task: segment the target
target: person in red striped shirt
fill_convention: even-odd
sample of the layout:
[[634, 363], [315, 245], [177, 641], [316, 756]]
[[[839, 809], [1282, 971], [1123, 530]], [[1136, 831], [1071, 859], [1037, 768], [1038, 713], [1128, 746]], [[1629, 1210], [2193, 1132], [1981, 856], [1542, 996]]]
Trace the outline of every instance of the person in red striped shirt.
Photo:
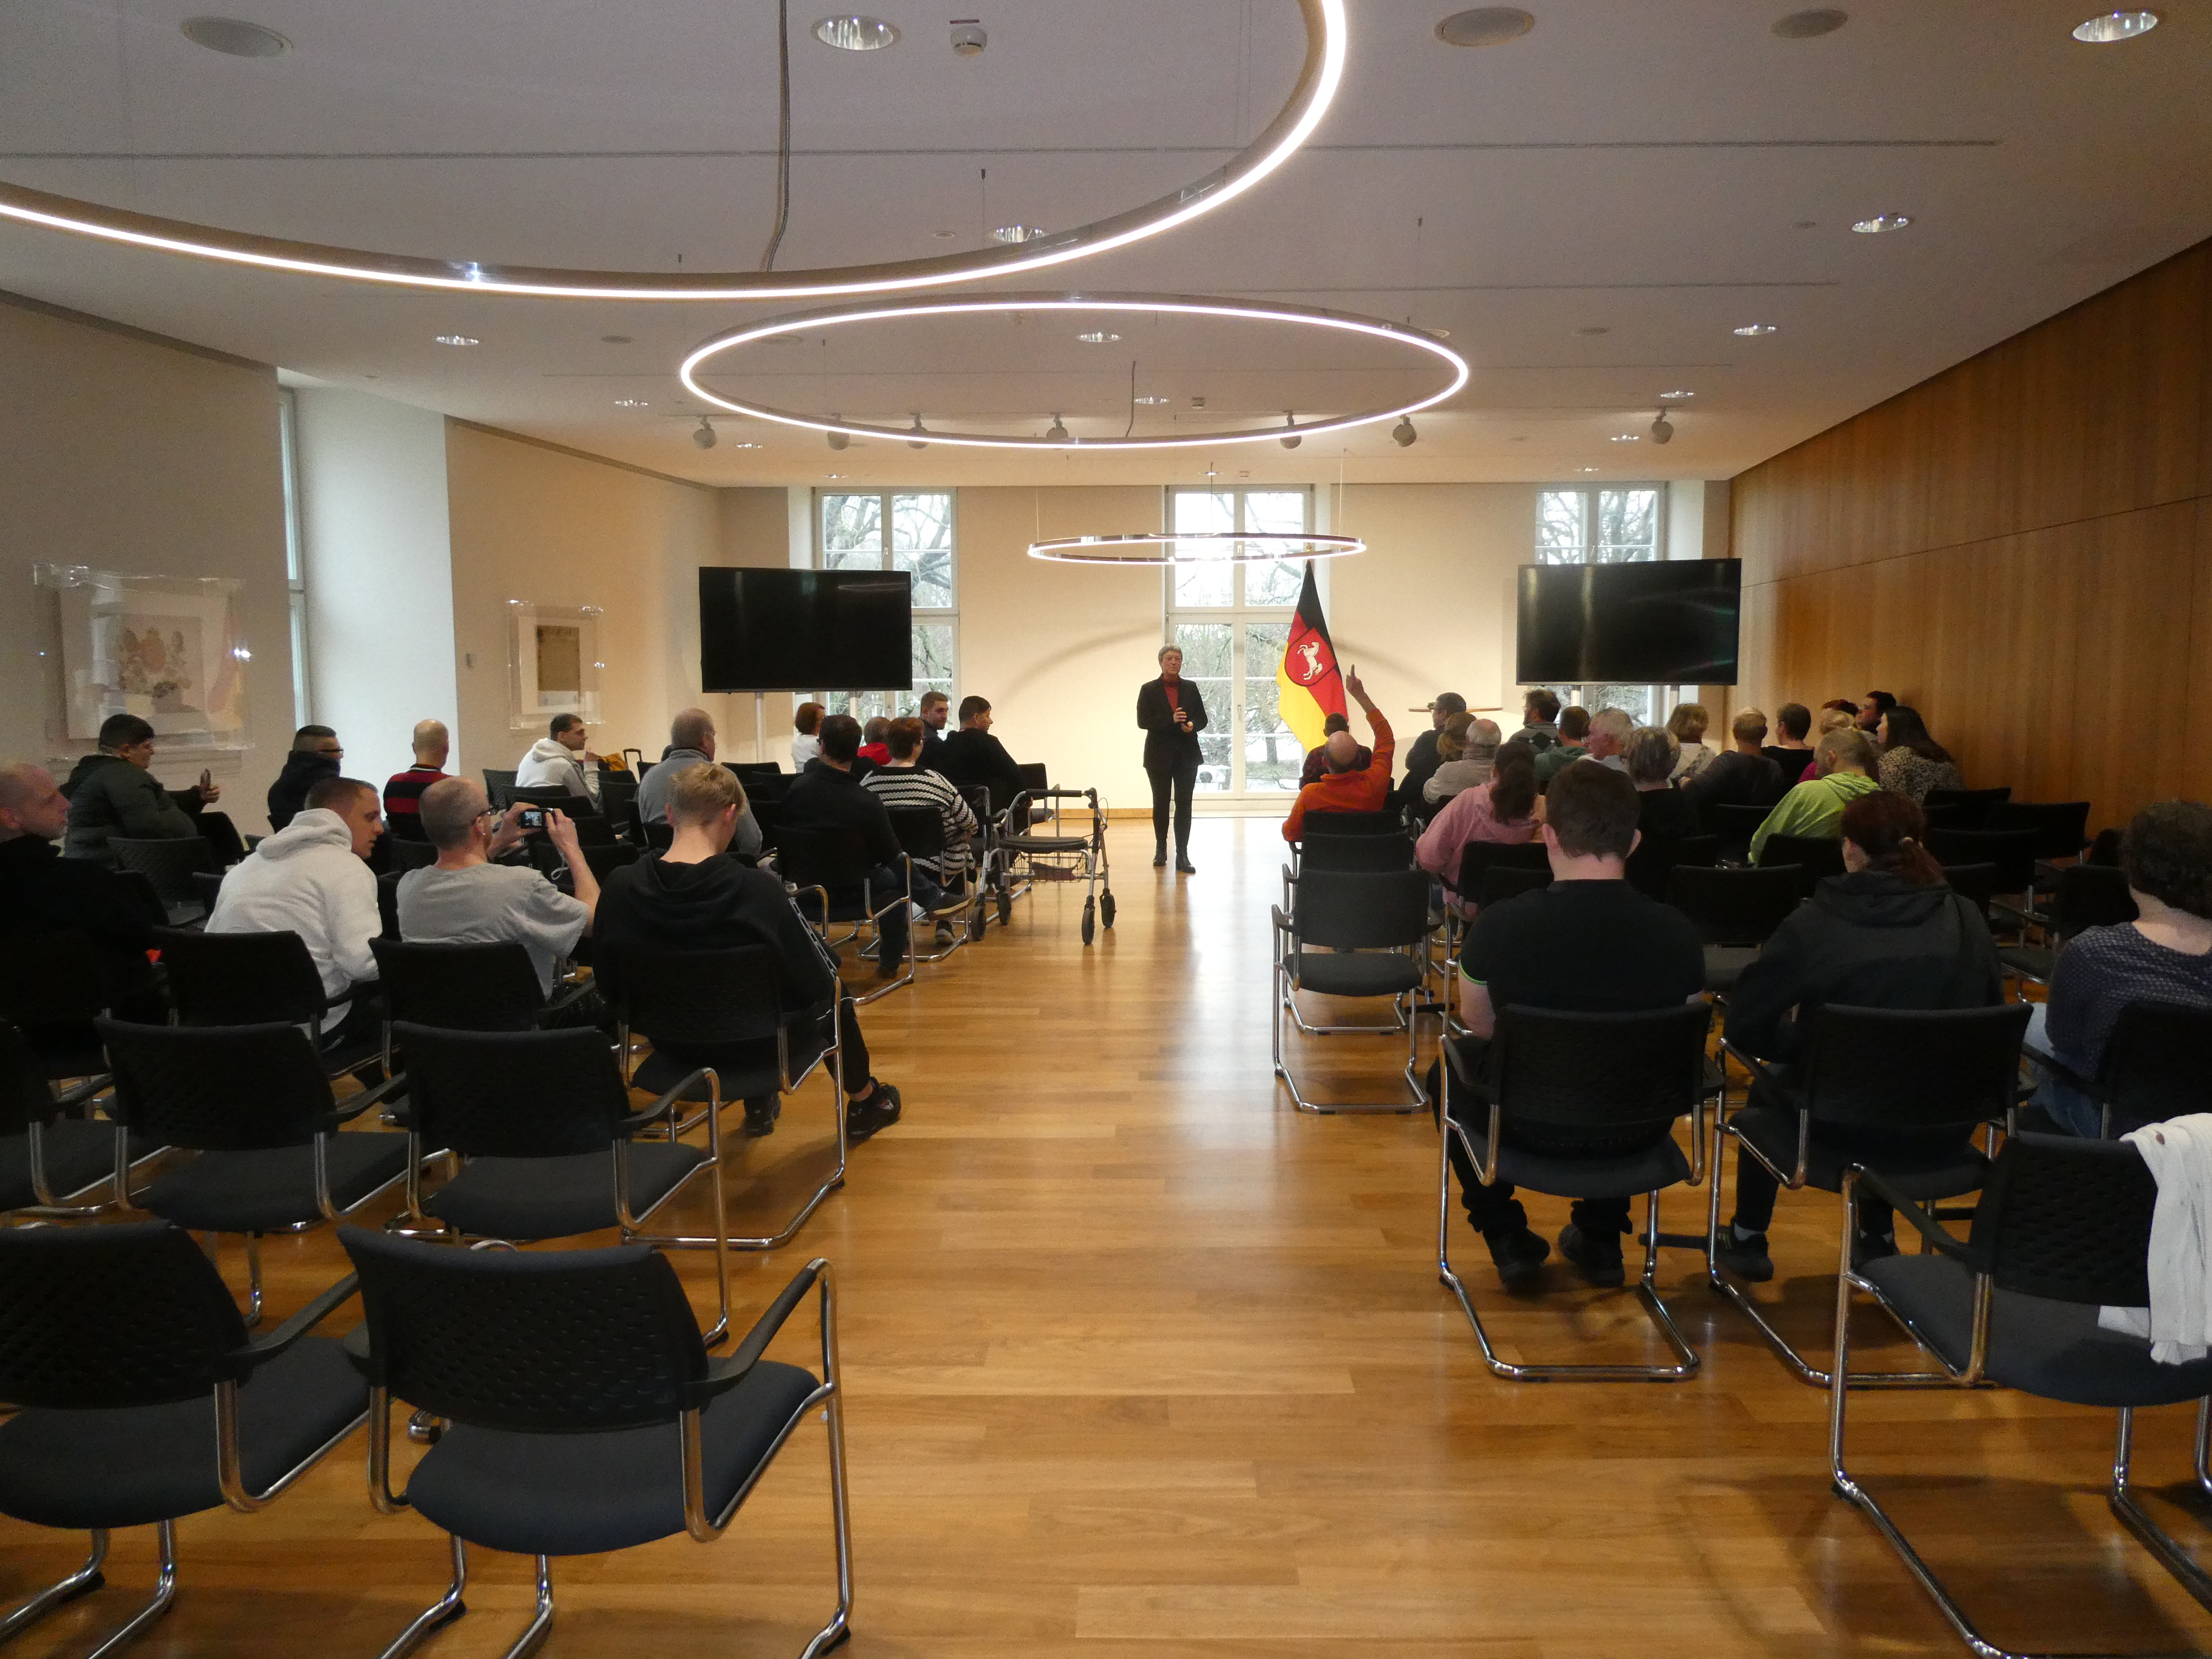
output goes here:
[[412, 735], [413, 766], [389, 779], [383, 790], [383, 807], [387, 830], [399, 838], [418, 841], [425, 839], [420, 824], [419, 805], [423, 790], [447, 775], [444, 769], [449, 755], [450, 741], [447, 727], [437, 720], [426, 720], [416, 724]]

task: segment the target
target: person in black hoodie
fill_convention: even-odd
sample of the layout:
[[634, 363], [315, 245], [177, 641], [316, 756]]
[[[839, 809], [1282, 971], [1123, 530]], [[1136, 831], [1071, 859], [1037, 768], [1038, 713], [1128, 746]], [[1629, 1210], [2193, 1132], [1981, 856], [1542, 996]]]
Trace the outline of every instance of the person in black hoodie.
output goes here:
[[[687, 768], [673, 779], [667, 805], [674, 843], [653, 857], [612, 871], [599, 896], [594, 921], [594, 972], [618, 991], [623, 957], [629, 952], [686, 951], [765, 945], [777, 956], [787, 1011], [811, 1016], [812, 1030], [826, 1036], [830, 1000], [837, 998], [848, 1137], [863, 1139], [899, 1119], [899, 1091], [874, 1079], [852, 999], [842, 990], [825, 949], [796, 911], [777, 878], [725, 856], [746, 802], [741, 785], [725, 767], [702, 763]], [[666, 1051], [685, 1066], [757, 1065], [774, 1046], [747, 1043], [726, 1052], [707, 1048]], [[746, 1100], [746, 1133], [761, 1136], [771, 1132], [780, 1107], [779, 1095]], [[805, 1030], [794, 1029], [791, 1045], [797, 1053]]]
[[[880, 798], [863, 786], [855, 765], [860, 738], [860, 724], [848, 714], [830, 714], [821, 720], [817, 734], [821, 750], [787, 788], [779, 805], [780, 824], [787, 830], [857, 830], [863, 835], [876, 864], [868, 879], [869, 896], [878, 902], [894, 890], [908, 887], [903, 850]], [[902, 905], [885, 911], [879, 921], [878, 971], [883, 979], [895, 979], [902, 970], [908, 939], [909, 915]], [[941, 890], [923, 871], [912, 870], [912, 900], [925, 911], [936, 909], [945, 901]], [[834, 907], [859, 903], [864, 896], [857, 880], [848, 887], [832, 889], [828, 896]]]
[[1026, 786], [1018, 766], [1001, 741], [990, 734], [993, 716], [992, 705], [980, 696], [969, 696], [959, 704], [960, 729], [945, 740], [936, 767], [961, 787], [988, 787], [994, 814], [1004, 811]]
[[102, 957], [110, 1005], [118, 1018], [147, 1023], [165, 1023], [168, 1015], [158, 979], [145, 954], [153, 943], [150, 929], [162, 921], [122, 878], [95, 860], [64, 858], [53, 843], [64, 833], [71, 809], [48, 772], [34, 764], [21, 763], [0, 768], [0, 939], [18, 944], [55, 933], [80, 933], [88, 936]]
[[[1823, 879], [1814, 898], [1786, 921], [1741, 976], [1730, 1000], [1726, 1028], [1730, 1042], [1770, 1062], [1787, 1065], [1796, 1056], [1802, 1022], [1821, 1005], [1933, 1011], [1993, 1006], [2004, 1000], [2001, 964], [1980, 908], [1946, 884], [1941, 868], [1923, 845], [1924, 814], [1908, 797], [1875, 791], [1855, 799], [1844, 807], [1841, 826], [1846, 875]], [[1773, 1276], [1765, 1236], [1778, 1185], [1770, 1173], [1739, 1147], [1735, 1214], [1722, 1235], [1717, 1260], [1747, 1279], [1763, 1281]], [[1821, 1126], [1813, 1131], [1823, 1144], [1877, 1158], [1885, 1152], [1940, 1153], [1964, 1142], [1964, 1132], [1891, 1131]], [[1895, 1255], [1893, 1212], [1862, 1190], [1855, 1261]], [[1783, 1109], [1760, 1102], [1757, 1089], [1743, 1115]]]
[[272, 831], [282, 831], [304, 807], [307, 793], [319, 781], [340, 776], [343, 750], [332, 727], [310, 724], [297, 730], [277, 778], [268, 789], [266, 805]]

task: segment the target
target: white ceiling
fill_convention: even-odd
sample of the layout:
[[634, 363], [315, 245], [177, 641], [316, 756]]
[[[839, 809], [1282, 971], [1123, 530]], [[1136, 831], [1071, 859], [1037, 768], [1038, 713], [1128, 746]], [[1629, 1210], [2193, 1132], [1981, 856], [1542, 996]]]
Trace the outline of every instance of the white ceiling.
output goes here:
[[[1441, 331], [1475, 363], [1474, 381], [1402, 451], [1385, 432], [1167, 454], [1043, 456], [861, 441], [834, 456], [817, 436], [727, 420], [712, 452], [690, 442], [697, 408], [672, 371], [702, 338], [772, 313], [757, 307], [520, 301], [377, 291], [112, 248], [27, 228], [0, 227], [0, 287], [702, 482], [1158, 480], [1219, 468], [1262, 479], [1434, 480], [1728, 476], [2212, 233], [2212, 0], [2159, 0], [2163, 26], [2136, 42], [2090, 48], [2068, 35], [2093, 0], [1861, 0], [1839, 33], [1802, 41], [1771, 33], [1790, 0], [1550, 0], [1526, 37], [1491, 49], [1449, 48], [1431, 33], [1450, 0], [1355, 3], [1346, 82], [1310, 149], [1241, 202], [1155, 242], [1060, 269], [1055, 286], [1249, 295], [1391, 317]], [[773, 216], [775, 8], [767, 0], [623, 8], [556, 0], [222, 0], [295, 43], [283, 58], [232, 60], [191, 45], [176, 27], [208, 0], [0, 3], [0, 179], [228, 228], [443, 257], [656, 270], [753, 267]], [[794, 0], [794, 208], [778, 268], [942, 254], [1012, 221], [1058, 228], [1134, 205], [1211, 171], [1265, 124], [1288, 90], [1303, 46], [1291, 0], [866, 1], [905, 35], [880, 54], [833, 52], [807, 33], [827, 0]], [[1041, 431], [1054, 412], [1126, 406], [1127, 366], [1058, 347], [1031, 357], [961, 327], [903, 325], [811, 345], [813, 376], [763, 366], [790, 403], [886, 420], [967, 416]], [[1163, 394], [1265, 417], [1338, 406], [1392, 376], [1337, 350], [1237, 337], [1184, 338], [1139, 355]], [[1646, 428], [1659, 393], [1693, 392], [1670, 447], [1608, 441]], [[948, 13], [981, 17], [992, 44], [972, 60], [948, 50]], [[1917, 221], [1895, 235], [1853, 235], [1850, 220], [1887, 210]], [[469, 350], [431, 343], [454, 331], [483, 339]]]

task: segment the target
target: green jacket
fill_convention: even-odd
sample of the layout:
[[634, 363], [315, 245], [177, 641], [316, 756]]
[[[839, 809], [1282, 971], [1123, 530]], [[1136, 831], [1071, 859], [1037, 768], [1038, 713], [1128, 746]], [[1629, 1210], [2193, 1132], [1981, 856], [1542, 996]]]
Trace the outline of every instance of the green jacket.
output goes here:
[[1878, 790], [1881, 785], [1874, 779], [1852, 772], [1835, 772], [1800, 783], [1789, 791], [1753, 834], [1749, 845], [1751, 861], [1755, 865], [1768, 838], [1776, 834], [1818, 837], [1839, 836], [1842, 811], [1850, 800]]
[[1540, 789], [1547, 790], [1554, 775], [1573, 762], [1586, 757], [1588, 751], [1583, 744], [1561, 742], [1540, 752], [1535, 757], [1534, 768]]

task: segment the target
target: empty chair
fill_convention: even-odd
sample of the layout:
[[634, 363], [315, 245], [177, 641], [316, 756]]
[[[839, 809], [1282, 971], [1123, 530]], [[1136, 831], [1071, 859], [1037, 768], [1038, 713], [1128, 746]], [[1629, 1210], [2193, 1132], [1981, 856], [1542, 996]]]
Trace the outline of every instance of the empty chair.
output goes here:
[[[1848, 1349], [1851, 1290], [1866, 1291], [1902, 1322], [1958, 1387], [1987, 1383], [2078, 1406], [2118, 1409], [2117, 1442], [2106, 1502], [2114, 1515], [2200, 1604], [2212, 1607], [2212, 1577], [2136, 1502], [2130, 1489], [2133, 1412], [2144, 1407], [2198, 1402], [2197, 1464], [2212, 1428], [2212, 1359], [2167, 1364], [2153, 1358], [2150, 1342], [2104, 1328], [2100, 1309], [2143, 1309], [2152, 1297], [2146, 1262], [2158, 1185], [2134, 1146], [2025, 1133], [2006, 1138], [1965, 1242], [1952, 1236], [1897, 1182], [1872, 1171], [1846, 1170], [1843, 1194], [1847, 1213], [1862, 1194], [1880, 1197], [1923, 1235], [1924, 1253], [1894, 1256], [1839, 1273], [1830, 1427], [1830, 1469], [1834, 1492], [1864, 1511], [1976, 1655], [2000, 1655], [1846, 1463]], [[2094, 1544], [2095, 1566], [2062, 1563], [2052, 1543], [2034, 1547], [2039, 1570], [2066, 1577], [2111, 1571], [2107, 1545]], [[2075, 1490], [2069, 1483], [2048, 1494], [2056, 1513]], [[2023, 1439], [2045, 1419], [2029, 1414], [2015, 1419]], [[1958, 1480], [1955, 1457], [1945, 1456], [1941, 1472], [1947, 1481]], [[2015, 1491], [1987, 1499], [2020, 1507]]]
[[487, 795], [493, 806], [503, 811], [511, 804], [511, 797], [515, 787], [518, 773], [513, 769], [483, 769], [482, 774]]
[[[106, 1079], [58, 1096], [20, 1032], [12, 1025], [0, 1022], [0, 1212], [33, 1209], [47, 1214], [88, 1215], [112, 1206], [79, 1202], [112, 1177], [115, 1164], [114, 1133], [110, 1125], [67, 1115], [105, 1086]], [[132, 1148], [134, 1158], [151, 1149]]]
[[[1413, 1000], [1426, 975], [1428, 878], [1419, 870], [1381, 872], [1309, 870], [1290, 880], [1290, 906], [1272, 908], [1275, 946], [1273, 969], [1273, 1060], [1275, 1073], [1287, 1084], [1296, 1109], [1304, 1112], [1412, 1111], [1428, 1098], [1417, 1076], [1417, 1028]], [[1285, 1014], [1305, 1034], [1357, 1033], [1407, 1036], [1403, 1076], [1412, 1091], [1411, 1100], [1323, 1104], [1306, 1100], [1284, 1061]], [[1379, 1025], [1309, 1025], [1298, 1011], [1296, 1000], [1301, 990], [1349, 999], [1390, 999], [1394, 1022]]]
[[220, 874], [223, 867], [211, 846], [201, 836], [151, 839], [111, 837], [107, 844], [119, 869], [141, 875], [150, 883], [173, 923], [186, 921], [206, 915], [199, 887], [192, 878], [196, 873]]
[[776, 763], [725, 763], [727, 767], [738, 779], [750, 802], [780, 798], [787, 787], [789, 775]]
[[599, 788], [599, 805], [601, 813], [619, 834], [627, 836], [636, 815], [635, 805], [639, 788], [639, 780], [619, 773], [602, 774]]
[[1923, 802], [1923, 809], [1948, 811], [1954, 809], [1963, 816], [1962, 828], [1974, 830], [1986, 827], [1986, 821], [1992, 810], [2009, 801], [2011, 792], [2009, 786], [1980, 789], [1930, 789]]
[[584, 819], [601, 817], [599, 804], [587, 796], [576, 794], [556, 786], [510, 787], [507, 791], [507, 805], [520, 805], [558, 810], [580, 824]]
[[[97, 944], [85, 933], [70, 932], [10, 939], [0, 945], [0, 1018], [21, 1031], [33, 1064], [49, 1079], [105, 1080], [107, 1066], [94, 1024], [111, 1010], [107, 963]], [[132, 1010], [143, 1018], [158, 1017], [158, 1006]]]
[[1705, 830], [1719, 837], [1722, 859], [1739, 863], [1748, 861], [1748, 844], [1753, 836], [1771, 813], [1771, 806], [1717, 803], [1704, 806], [1702, 816]]
[[1307, 839], [1332, 835], [1374, 834], [1399, 830], [1402, 828], [1402, 815], [1394, 811], [1316, 811], [1306, 813], [1302, 821], [1303, 836]]
[[2090, 845], [2086, 826], [2092, 803], [2085, 800], [2052, 803], [2002, 802], [1989, 811], [1983, 827], [1994, 830], [2028, 830], [2036, 836], [2034, 855], [2043, 868], [2040, 873], [2047, 878], [2057, 873], [2053, 866], [2057, 861], [2077, 860]]
[[1758, 862], [1760, 868], [1795, 866], [1801, 870], [1802, 890], [1808, 897], [1820, 880], [1845, 873], [1840, 836], [1804, 836], [1778, 834], [1769, 836], [1763, 845]]
[[1942, 866], [1989, 864], [1996, 866], [1996, 890], [1999, 894], [2024, 896], [2032, 893], [2034, 886], [2037, 836], [2033, 830], [1930, 830], [1927, 838], [1928, 849]]
[[1665, 901], [1689, 918], [1705, 947], [1706, 992], [1723, 998], [1732, 990], [1741, 972], [1802, 901], [1805, 885], [1802, 870], [1788, 866], [1735, 868], [1679, 866], [1671, 872]]
[[1999, 954], [2009, 974], [2029, 983], [2050, 984], [2059, 955], [2069, 942], [2087, 927], [2119, 925], [2137, 920], [2138, 909], [2129, 890], [2125, 872], [2118, 867], [2077, 864], [2057, 872], [2045, 915], [2046, 943], [2040, 945], [2018, 945], [2002, 947]]
[[[847, 1635], [852, 1595], [842, 1412], [830, 1267], [817, 1259], [799, 1270], [730, 1356], [710, 1360], [676, 1273], [665, 1258], [641, 1246], [550, 1254], [462, 1251], [349, 1229], [342, 1237], [362, 1283], [369, 1400], [369, 1497], [381, 1513], [413, 1510], [450, 1536], [452, 1585], [385, 1650], [397, 1659], [463, 1609], [468, 1543], [536, 1558], [535, 1619], [509, 1654], [527, 1654], [554, 1617], [551, 1557], [603, 1554], [682, 1534], [705, 1543], [720, 1536], [773, 1458], [810, 1413], [821, 1409], [827, 1424], [837, 1608], [801, 1651], [814, 1659]], [[397, 1399], [449, 1424], [394, 1495], [390, 1486], [391, 1403]], [[763, 1357], [769, 1345], [811, 1292], [818, 1297], [821, 1373]]]
[[1992, 921], [1992, 907], [2001, 872], [1993, 864], [1942, 866], [1943, 877], [1948, 885], [1975, 905], [1986, 924]]
[[1680, 867], [1712, 867], [1719, 863], [1721, 839], [1717, 834], [1671, 839], [1654, 836], [1640, 842], [1626, 862], [1626, 879], [1647, 896], [1664, 900], [1674, 870]]
[[100, 1589], [112, 1530], [149, 1524], [157, 1528], [159, 1576], [154, 1597], [98, 1646], [96, 1655], [110, 1655], [168, 1610], [176, 1591], [175, 1520], [222, 1506], [249, 1512], [270, 1501], [362, 1425], [369, 1391], [336, 1341], [308, 1334], [354, 1293], [350, 1275], [267, 1335], [251, 1340], [211, 1262], [184, 1231], [161, 1222], [72, 1228], [0, 1229], [0, 1398], [23, 1408], [0, 1425], [0, 1512], [34, 1525], [91, 1533], [91, 1553], [82, 1567], [16, 1607], [0, 1624], [0, 1636], [13, 1636], [64, 1601]]

